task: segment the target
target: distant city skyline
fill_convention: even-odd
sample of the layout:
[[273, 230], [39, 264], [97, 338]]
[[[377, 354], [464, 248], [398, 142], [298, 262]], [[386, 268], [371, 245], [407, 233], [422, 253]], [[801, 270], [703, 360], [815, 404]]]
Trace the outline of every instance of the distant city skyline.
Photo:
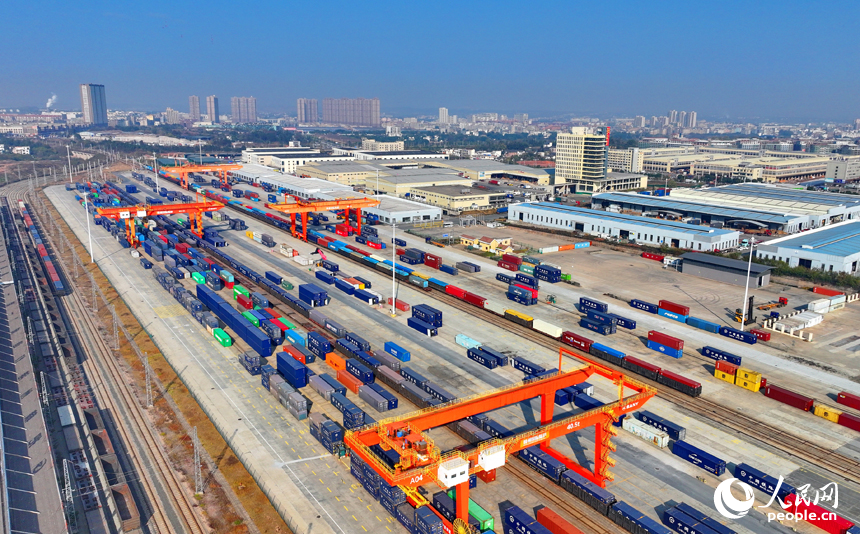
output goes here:
[[[297, 98], [362, 95], [380, 98], [383, 116], [437, 115], [440, 106], [461, 117], [476, 112], [527, 113], [533, 118], [566, 114], [585, 116], [661, 116], [669, 109], [697, 110], [698, 120], [723, 118], [797, 122], [850, 121], [860, 116], [860, 99], [855, 98], [860, 72], [849, 67], [858, 63], [860, 50], [843, 42], [860, 16], [860, 4], [836, 1], [826, 9], [794, 9], [770, 0], [750, 3], [595, 3], [551, 2], [540, 7], [502, 0], [489, 8], [480, 2], [457, 5], [450, 17], [441, 15], [437, 5], [407, 2], [396, 9], [337, 1], [327, 5], [260, 1], [251, 10], [214, 0], [202, 11], [197, 4], [156, 2], [124, 6], [57, 4], [48, 15], [38, 3], [25, 4], [4, 14], [6, 24], [0, 40], [9, 50], [26, 41], [27, 54], [7, 54], [0, 83], [0, 108], [43, 107], [52, 94], [57, 94], [56, 109], [80, 109], [76, 92], [82, 80], [98, 80], [110, 91], [110, 108], [146, 111], [188, 108], [188, 95], [255, 95], [259, 113], [294, 113]], [[267, 20], [302, 20], [302, 32], [312, 39], [326, 35], [301, 54], [291, 55], [289, 69], [282, 69], [283, 51], [265, 31], [242, 30], [257, 27], [261, 14]], [[385, 51], [386, 62], [331, 62], [348, 51], [357, 32], [362, 34], [361, 50]], [[426, 69], [419, 57], [456, 57], [439, 68]], [[86, 44], [68, 45], [68, 29], [87, 37]], [[226, 13], [241, 38], [218, 27]], [[180, 58], [190, 58], [181, 69], [166, 68]], [[540, 27], [541, 39], [531, 38]], [[487, 31], [474, 32], [476, 23]], [[225, 72], [224, 65], [239, 65]], [[40, 38], [31, 39], [36, 27]]]

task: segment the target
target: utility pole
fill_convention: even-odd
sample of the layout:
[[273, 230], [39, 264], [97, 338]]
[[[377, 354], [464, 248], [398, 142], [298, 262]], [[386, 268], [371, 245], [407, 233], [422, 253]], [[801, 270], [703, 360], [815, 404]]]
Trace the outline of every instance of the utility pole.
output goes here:
[[392, 217], [392, 262], [393, 266], [392, 271], [392, 297], [391, 316], [396, 318], [396, 279], [395, 275], [396, 259], [396, 244], [394, 243], [395, 233], [396, 226], [394, 217]]

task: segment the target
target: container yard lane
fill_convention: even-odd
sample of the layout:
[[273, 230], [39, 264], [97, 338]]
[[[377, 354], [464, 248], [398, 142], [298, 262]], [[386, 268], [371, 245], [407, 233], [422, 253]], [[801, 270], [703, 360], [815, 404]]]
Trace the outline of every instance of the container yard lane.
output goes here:
[[[444, 311], [447, 324], [456, 324], [455, 331], [431, 339], [405, 327], [403, 318], [394, 319], [336, 291], [331, 291], [332, 305], [325, 313], [332, 313], [352, 331], [373, 332], [372, 341], [393, 340], [415, 350], [410, 366], [433, 377], [457, 394], [467, 394], [523, 379], [522, 375], [508, 368], [489, 371], [464, 357], [462, 348], [449, 341], [456, 332], [468, 332], [499, 349], [527, 357], [548, 366], [554, 366], [558, 356], [550, 348], [551, 342], [508, 324], [503, 329], [497, 320], [482, 319], [482, 315], [457, 300], [413, 290], [410, 286], [398, 284], [398, 298], [414, 304], [435, 300], [432, 305]], [[621, 446], [617, 454], [616, 479], [610, 486], [611, 490], [638, 509], [660, 511], [667, 501], [694, 500], [707, 510], [713, 506], [713, 488], [717, 479], [670, 454], [651, 446], [628, 433], [622, 433], [616, 438]], [[747, 462], [799, 480], [833, 477], [817, 463], [802, 460], [758, 442], [720, 422], [717, 411], [711, 417], [685, 411], [686, 400], [679, 394], [671, 403], [657, 398], [649, 406], [654, 412], [686, 427], [697, 443], [718, 455], [736, 462]], [[226, 232], [230, 245], [230, 254], [262, 271], [271, 268], [301, 282], [316, 282], [312, 273], [252, 242], [238, 232]], [[652, 328], [687, 339], [689, 344], [711, 345], [747, 355], [750, 350], [724, 338], [713, 336], [615, 304], [612, 310], [638, 320], [642, 332]], [[849, 456], [854, 450], [844, 437], [815, 420], [800, 423], [800, 417], [771, 408], [772, 413], [750, 409], [749, 425], [756, 426], [756, 417], [769, 421], [769, 428], [803, 426], [821, 442], [845, 443]], [[501, 285], [493, 280], [499, 269], [473, 256], [447, 248], [437, 253], [447, 260], [480, 261], [485, 269], [480, 273], [455, 278], [457, 285], [496, 300], [501, 292]], [[730, 406], [736, 404], [736, 394], [713, 380], [701, 378], [703, 358], [689, 357], [689, 353], [683, 360], [671, 362], [684, 369], [676, 369], [703, 381], [708, 394], [715, 397], [728, 394]], [[554, 444], [559, 451], [589, 466], [594, 434], [582, 431]], [[501, 410], [492, 415], [509, 428], [520, 429], [533, 426], [536, 405], [525, 403], [518, 409]], [[579, 314], [544, 305], [529, 308], [529, 312], [555, 324], [575, 324]], [[273, 234], [278, 242], [284, 240], [307, 256], [316, 246], [295, 242], [277, 229], [241, 215], [252, 230]], [[336, 256], [344, 268], [371, 280], [379, 291], [388, 293], [391, 281], [378, 273]], [[762, 532], [784, 532], [779, 525], [761, 522], [760, 517], [751, 515], [740, 521], [741, 531]], [[613, 336], [610, 344], [639, 355], [645, 351], [637, 336]], [[557, 284], [552, 290], [568, 306], [586, 293]], [[847, 482], [839, 488], [848, 501], [859, 502], [856, 484]], [[599, 398], [610, 399], [618, 393], [606, 384], [596, 383], [594, 395]], [[529, 493], [528, 484], [521, 478], [504, 487], [515, 493]], [[434, 439], [449, 440], [452, 447], [463, 443], [439, 430]], [[807, 367], [794, 363], [791, 368], [777, 371], [787, 376]], [[397, 233], [412, 246], [427, 247], [413, 237]], [[763, 351], [754, 350], [779, 364], [785, 361]], [[508, 496], [480, 503], [488, 509]], [[810, 382], [819, 391], [825, 390], [825, 384]], [[529, 502], [528, 496], [516, 500], [522, 506]], [[314, 403], [314, 412], [320, 404], [325, 411], [327, 402]], [[827, 377], [827, 373], [817, 371], [816, 379]], [[479, 493], [473, 497], [479, 501], [487, 497]], [[388, 228], [378, 225], [381, 237]], [[200, 328], [189, 321], [188, 328]]]

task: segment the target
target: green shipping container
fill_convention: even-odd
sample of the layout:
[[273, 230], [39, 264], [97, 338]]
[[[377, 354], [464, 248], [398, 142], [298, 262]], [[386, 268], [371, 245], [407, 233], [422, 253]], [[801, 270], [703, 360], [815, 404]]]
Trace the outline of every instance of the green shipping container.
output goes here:
[[284, 289], [289, 290], [293, 290], [294, 288], [293, 284], [285, 280], [282, 280], [281, 285]]
[[241, 314], [244, 317], [251, 323], [256, 327], [259, 327], [259, 320], [254, 315], [249, 312], [245, 312]]
[[561, 276], [561, 280], [568, 281], [572, 280], [571, 279], [571, 274], [562, 273]]
[[205, 282], [205, 278], [201, 273], [197, 272], [193, 272], [191, 275], [193, 280], [197, 283], [200, 284], [204, 284]]
[[235, 301], [237, 298], [238, 294], [242, 294], [249, 298], [250, 298], [250, 294], [248, 290], [242, 286], [240, 285], [234, 285], [233, 289], [233, 293], [234, 299]]
[[281, 318], [277, 318], [277, 320], [290, 329], [296, 329], [296, 327], [294, 324], [287, 320], [282, 317]]
[[530, 275], [534, 275], [534, 265], [526, 263], [522, 263], [519, 267], [519, 271], [524, 272]]
[[215, 328], [213, 331], [213, 335], [218, 342], [224, 347], [228, 347], [232, 346], [232, 339], [223, 329], [219, 328]]
[[[469, 499], [469, 506], [468, 511], [469, 515], [475, 518], [479, 523], [481, 531], [494, 530], [494, 518], [486, 511], [471, 499]], [[451, 489], [448, 493], [449, 497], [456, 502], [456, 489]]]

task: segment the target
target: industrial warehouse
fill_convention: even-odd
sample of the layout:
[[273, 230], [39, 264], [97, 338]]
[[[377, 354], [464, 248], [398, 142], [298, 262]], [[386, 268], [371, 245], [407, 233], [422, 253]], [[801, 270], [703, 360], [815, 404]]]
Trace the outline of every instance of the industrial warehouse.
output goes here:
[[670, 196], [657, 196], [628, 193], [603, 193], [594, 195], [592, 206], [597, 209], [665, 218], [673, 220], [695, 220], [696, 224], [724, 226], [753, 232], [782, 233], [794, 233], [842, 221], [860, 217], [860, 201], [855, 195], [849, 195], [801, 190], [780, 186], [771, 186], [760, 184], [738, 184], [710, 188], [694, 189], [678, 188], [671, 190]]
[[664, 245], [698, 251], [718, 251], [738, 246], [740, 233], [734, 230], [720, 229], [631, 215], [597, 211], [554, 203], [541, 202], [520, 204], [509, 206], [508, 221], [523, 222], [549, 228], [577, 231], [598, 236], [610, 236], [653, 246]]
[[788, 236], [761, 243], [756, 252], [757, 257], [784, 262], [793, 267], [804, 267], [823, 271], [853, 274], [857, 273], [860, 260], [860, 221], [852, 220], [817, 229], [794, 236]]

